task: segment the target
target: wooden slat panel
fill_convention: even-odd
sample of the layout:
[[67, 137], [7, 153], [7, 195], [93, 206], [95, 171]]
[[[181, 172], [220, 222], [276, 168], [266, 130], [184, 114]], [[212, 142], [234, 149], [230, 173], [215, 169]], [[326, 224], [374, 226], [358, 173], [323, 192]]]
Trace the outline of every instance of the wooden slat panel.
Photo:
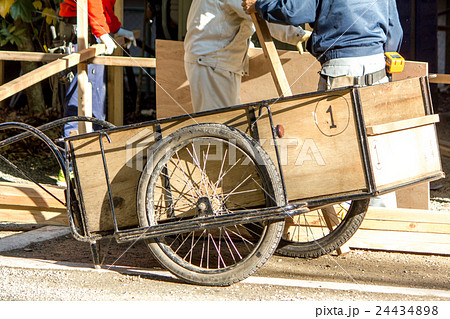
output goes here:
[[415, 118], [426, 116], [425, 111], [420, 82], [418, 78], [411, 79], [360, 88], [361, 99], [366, 127]]
[[[388, 251], [399, 251], [419, 253], [442, 254], [450, 255], [450, 214], [447, 212], [442, 212], [425, 210], [403, 209], [394, 209], [373, 207], [369, 207], [363, 222], [357, 232], [347, 244], [352, 248], [357, 249], [378, 249]], [[324, 223], [314, 212], [309, 212], [304, 216], [297, 216], [293, 218], [302, 225], [308, 224], [311, 230], [308, 234], [310, 240], [314, 234], [316, 237], [322, 237], [324, 233], [328, 233], [328, 229], [324, 228]], [[285, 231], [285, 237], [288, 232], [295, 237], [302, 236], [302, 240], [306, 239], [306, 235], [305, 230], [300, 232], [293, 227], [292, 221], [288, 219]]]
[[[9, 205], [46, 208], [58, 208], [65, 209], [65, 206], [63, 205], [54, 198], [34, 184], [23, 184], [4, 182], [0, 182], [0, 205]], [[64, 189], [59, 187], [45, 186], [48, 190], [63, 202], [65, 202]]]
[[5, 222], [22, 224], [30, 224], [53, 225], [57, 225], [68, 226], [68, 219], [66, 210], [64, 209], [48, 211], [48, 210], [26, 208], [22, 207], [14, 206], [0, 206], [0, 221]]
[[366, 217], [367, 218], [375, 220], [386, 220], [407, 222], [420, 223], [446, 224], [450, 224], [450, 214], [447, 212], [431, 211], [427, 210], [411, 209], [394, 209], [374, 207], [369, 207]]
[[427, 176], [435, 173], [441, 171], [441, 167], [436, 135], [435, 129], [434, 125], [428, 125], [395, 132], [387, 134], [375, 135], [368, 138], [372, 164], [375, 178], [375, 182], [378, 188]]
[[[139, 128], [115, 130], [109, 133], [111, 144], [104, 140], [104, 144], [112, 191], [119, 227], [137, 226], [136, 205], [136, 195], [139, 177], [146, 161], [147, 150], [154, 142], [154, 128], [151, 124]], [[83, 198], [87, 213], [89, 228], [93, 232], [111, 230], [113, 225], [104, 170], [99, 146], [98, 137], [87, 137], [73, 140], [76, 157], [76, 163], [79, 175]], [[240, 129], [245, 132], [248, 128], [246, 109], [240, 109], [226, 112], [164, 123], [161, 126], [163, 136], [167, 136], [181, 127], [199, 123], [223, 123]]]
[[[59, 202], [47, 193], [34, 184], [20, 184], [16, 183], [0, 182], [0, 222], [21, 223], [56, 225], [68, 225], [66, 207]], [[64, 196], [64, 189], [59, 187], [45, 186], [49, 191], [63, 202], [65, 201]]]
[[425, 125], [439, 122], [439, 117], [438, 113], [433, 115], [425, 116], [417, 118], [394, 122], [372, 126], [367, 127], [367, 135], [373, 135], [386, 133], [415, 127]]
[[[349, 89], [338, 92], [324, 93], [320, 95], [300, 98], [295, 100], [278, 102], [271, 106], [273, 117], [274, 125], [281, 124], [284, 128], [285, 134], [283, 138], [277, 139], [280, 149], [281, 161], [289, 200], [295, 200], [365, 189], [366, 185], [359, 147], [351, 98]], [[267, 111], [264, 109], [258, 121], [258, 129], [263, 146], [276, 164], [277, 161]], [[333, 126], [330, 120], [330, 109], [333, 113]]]
[[411, 252], [416, 253], [437, 254], [450, 255], [450, 234], [430, 234], [426, 233], [419, 236], [413, 232], [378, 231], [366, 230], [361, 229], [352, 237], [348, 243], [350, 248], [359, 249], [372, 249], [390, 251]]

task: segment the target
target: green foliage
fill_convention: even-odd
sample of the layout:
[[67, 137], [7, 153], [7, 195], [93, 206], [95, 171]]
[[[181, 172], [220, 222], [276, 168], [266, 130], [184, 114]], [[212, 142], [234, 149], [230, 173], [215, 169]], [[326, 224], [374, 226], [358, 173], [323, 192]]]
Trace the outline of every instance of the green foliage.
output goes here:
[[26, 26], [14, 22], [18, 21], [29, 24], [31, 27], [31, 37], [34, 39], [42, 38], [41, 34], [43, 26], [54, 25], [57, 23], [57, 16], [55, 8], [59, 7], [60, 0], [14, 0], [16, 1], [11, 0], [4, 3], [0, 7], [1, 14], [0, 21], [2, 28], [0, 31], [0, 47], [10, 43], [21, 47], [24, 43], [26, 36], [25, 32], [28, 32]]
[[11, 5], [10, 10], [11, 17], [16, 21], [19, 17], [23, 21], [29, 23], [32, 21], [32, 16], [35, 10], [34, 5], [33, 7], [33, 2], [28, 0], [17, 0]]
[[2, 27], [0, 31], [0, 46], [3, 46], [7, 44], [7, 43], [11, 43], [16, 45], [20, 47], [22, 46], [24, 41], [26, 41], [26, 37], [24, 36], [25, 30], [24, 28], [19, 28], [18, 30], [14, 24], [9, 24], [5, 21], [7, 20], [2, 20]]

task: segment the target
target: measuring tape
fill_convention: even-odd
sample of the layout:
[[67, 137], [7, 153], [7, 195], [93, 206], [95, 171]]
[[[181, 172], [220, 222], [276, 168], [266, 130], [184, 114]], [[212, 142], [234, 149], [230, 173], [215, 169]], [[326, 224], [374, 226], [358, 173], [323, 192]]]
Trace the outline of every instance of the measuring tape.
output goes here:
[[391, 74], [394, 73], [399, 73], [403, 71], [405, 64], [405, 60], [399, 53], [395, 52], [387, 52], [385, 53], [386, 63], [386, 72]]

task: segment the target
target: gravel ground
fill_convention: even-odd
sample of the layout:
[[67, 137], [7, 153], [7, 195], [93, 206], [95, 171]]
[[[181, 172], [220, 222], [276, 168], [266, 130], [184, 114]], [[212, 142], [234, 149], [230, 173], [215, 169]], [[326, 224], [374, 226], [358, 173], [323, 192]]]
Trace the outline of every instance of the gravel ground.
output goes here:
[[[125, 274], [114, 271], [83, 270], [76, 268], [60, 270], [50, 269], [36, 269], [0, 267], [0, 300], [47, 301], [72, 300], [106, 301], [110, 300], [123, 301], [291, 301], [333, 300], [337, 301], [376, 300], [416, 301], [450, 301], [449, 277], [450, 265], [449, 258], [438, 256], [425, 256], [383, 252], [353, 251], [346, 255], [337, 257], [327, 256], [316, 259], [289, 258], [274, 256], [255, 274], [249, 278], [249, 282], [244, 281], [228, 287], [204, 287], [186, 284], [169, 276], [158, 268], [150, 266], [150, 273], [138, 272], [131, 274]], [[251, 283], [262, 278], [324, 282], [347, 284], [389, 286], [396, 288], [430, 290], [430, 295], [416, 295], [408, 293], [390, 293], [390, 288], [384, 288], [384, 293], [359, 291], [355, 289], [329, 289], [292, 286], [281, 283], [277, 285]], [[433, 296], [431, 291], [448, 291], [447, 296]], [[136, 264], [130, 257], [124, 257], [120, 265], [130, 262]]]

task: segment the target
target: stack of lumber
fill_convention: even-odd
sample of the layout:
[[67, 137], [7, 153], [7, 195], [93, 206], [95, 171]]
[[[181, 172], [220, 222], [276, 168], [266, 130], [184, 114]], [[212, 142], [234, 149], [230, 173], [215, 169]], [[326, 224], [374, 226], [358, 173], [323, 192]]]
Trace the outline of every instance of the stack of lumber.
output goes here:
[[[0, 222], [5, 222], [25, 224], [60, 225], [68, 225], [66, 207], [46, 192], [34, 184], [23, 184], [4, 182], [0, 182]], [[44, 187], [64, 203], [65, 201], [64, 188], [49, 186]]]
[[349, 248], [362, 249], [369, 249], [418, 253], [450, 255], [450, 212], [442, 212], [425, 210], [407, 209], [394, 209], [370, 207], [362, 224], [357, 232], [348, 243]]

